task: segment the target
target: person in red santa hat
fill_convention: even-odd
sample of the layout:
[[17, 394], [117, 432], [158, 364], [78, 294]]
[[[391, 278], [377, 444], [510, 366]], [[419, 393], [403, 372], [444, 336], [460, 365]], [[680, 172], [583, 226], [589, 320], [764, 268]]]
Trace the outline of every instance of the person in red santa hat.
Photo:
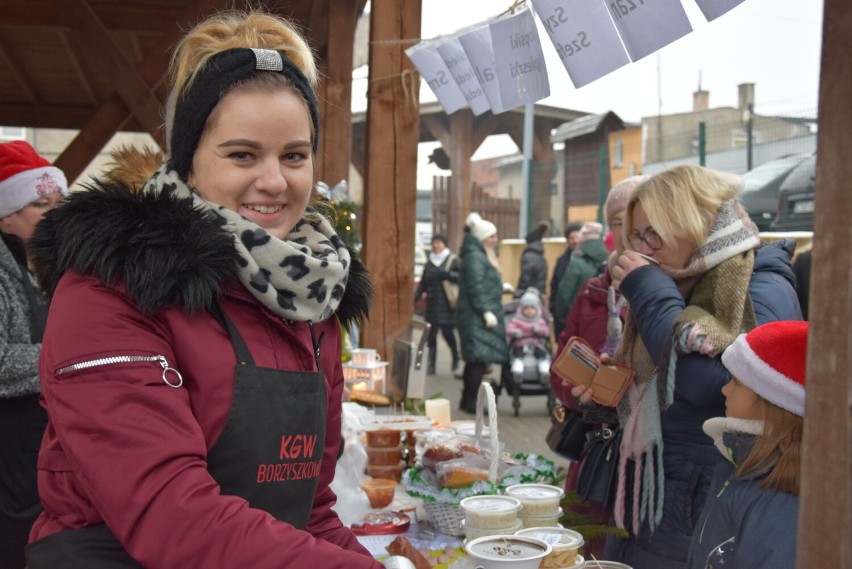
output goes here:
[[800, 459], [804, 412], [808, 323], [803, 321], [776, 321], [758, 327], [746, 334], [742, 334], [722, 354], [722, 363], [733, 376], [722, 391], [726, 398], [726, 416], [707, 420], [703, 427], [725, 459], [715, 470], [711, 491], [692, 539], [688, 564], [689, 569], [710, 569], [718, 567], [729, 569], [795, 569], [796, 553]]
[[64, 174], [41, 156], [24, 140], [0, 144], [0, 456], [4, 456], [0, 464], [0, 567], [18, 569], [25, 567], [24, 550], [31, 525], [41, 510], [36, 483], [36, 459], [47, 420], [45, 410], [38, 404], [39, 390], [37, 367], [48, 307], [29, 269], [28, 244], [36, 225], [45, 213], [56, 205], [68, 191]]

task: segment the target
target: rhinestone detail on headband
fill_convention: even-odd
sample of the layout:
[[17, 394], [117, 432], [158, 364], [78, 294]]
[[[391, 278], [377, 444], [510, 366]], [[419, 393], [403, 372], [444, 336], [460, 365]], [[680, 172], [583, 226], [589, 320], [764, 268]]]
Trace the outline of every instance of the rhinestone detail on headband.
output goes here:
[[275, 50], [255, 48], [251, 48], [255, 55], [256, 61], [256, 69], [264, 71], [283, 71], [283, 63], [280, 54]]

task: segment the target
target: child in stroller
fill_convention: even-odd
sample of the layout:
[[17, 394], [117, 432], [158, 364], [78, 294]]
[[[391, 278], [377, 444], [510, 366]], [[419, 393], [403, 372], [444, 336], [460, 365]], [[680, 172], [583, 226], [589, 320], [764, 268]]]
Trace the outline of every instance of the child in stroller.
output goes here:
[[506, 332], [509, 345], [509, 373], [504, 376], [509, 394], [513, 396], [513, 404], [516, 417], [520, 406], [519, 395], [548, 395], [548, 409], [552, 403], [552, 395], [550, 391], [549, 378], [552, 354], [549, 346], [550, 325], [549, 316], [543, 309], [539, 293], [534, 289], [528, 289], [521, 295], [520, 300], [503, 305], [507, 314], [506, 323]]

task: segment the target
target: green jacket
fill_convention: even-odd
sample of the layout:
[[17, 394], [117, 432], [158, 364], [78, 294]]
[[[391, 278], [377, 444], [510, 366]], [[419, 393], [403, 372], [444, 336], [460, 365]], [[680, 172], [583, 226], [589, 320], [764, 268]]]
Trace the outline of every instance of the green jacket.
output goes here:
[[[500, 273], [490, 264], [481, 241], [468, 234], [465, 238], [460, 252], [461, 264], [459, 275], [459, 297], [456, 310], [457, 324], [461, 339], [463, 360], [468, 363], [502, 363], [508, 360], [508, 349], [505, 336], [504, 316], [502, 304], [502, 281]], [[483, 314], [489, 310], [498, 318], [498, 325], [490, 329], [486, 329]]]
[[574, 254], [559, 284], [555, 306], [555, 315], [564, 322], [583, 283], [597, 274], [601, 263], [606, 260], [609, 254], [602, 239], [591, 239], [581, 244], [579, 248]]

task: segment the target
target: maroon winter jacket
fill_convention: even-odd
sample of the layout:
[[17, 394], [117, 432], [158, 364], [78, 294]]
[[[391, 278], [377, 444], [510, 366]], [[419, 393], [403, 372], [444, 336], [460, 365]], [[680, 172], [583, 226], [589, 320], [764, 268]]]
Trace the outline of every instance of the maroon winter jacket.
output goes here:
[[[50, 420], [39, 458], [39, 491], [45, 509], [32, 528], [30, 542], [67, 529], [106, 524], [132, 557], [146, 567], [381, 568], [331, 510], [336, 498], [331, 489], [341, 437], [341, 401], [343, 385], [339, 321], [335, 316], [314, 326], [316, 337], [321, 337], [321, 361], [327, 388], [326, 436], [318, 486], [307, 531], [299, 530], [234, 496], [223, 495], [207, 469], [206, 456], [224, 428], [232, 402], [236, 358], [229, 337], [221, 325], [199, 303], [213, 294], [244, 338], [257, 366], [306, 371], [317, 369], [307, 323], [284, 321], [265, 308], [241, 284], [214, 281], [222, 270], [209, 268], [230, 257], [216, 249], [232, 242], [213, 226], [208, 227], [178, 202], [145, 205], [153, 211], [166, 206], [172, 215], [162, 227], [150, 227], [151, 247], [132, 251], [143, 270], [133, 271], [122, 246], [137, 236], [133, 219], [142, 216], [142, 207], [120, 191], [118, 197], [105, 194], [106, 210], [97, 211], [98, 201], [83, 196], [48, 221], [35, 242], [42, 262], [36, 274], [52, 301], [40, 362], [43, 401]], [[56, 371], [73, 363], [117, 355], [161, 355], [183, 375], [183, 388], [175, 389], [164, 384], [159, 362], [124, 363], [58, 375]], [[83, 254], [70, 271], [50, 266], [77, 252], [101, 251], [110, 258], [97, 258], [87, 271]], [[186, 242], [173, 247], [162, 245], [177, 218], [197, 227], [182, 229]], [[140, 297], [169, 305], [148, 313], [139, 309]], [[107, 285], [106, 268], [117, 269], [124, 285]], [[358, 277], [350, 272], [350, 284], [355, 290]], [[73, 223], [63, 223], [63, 217], [77, 215]], [[194, 251], [194, 255], [181, 260], [182, 251]], [[198, 247], [186, 244], [199, 239]]]

